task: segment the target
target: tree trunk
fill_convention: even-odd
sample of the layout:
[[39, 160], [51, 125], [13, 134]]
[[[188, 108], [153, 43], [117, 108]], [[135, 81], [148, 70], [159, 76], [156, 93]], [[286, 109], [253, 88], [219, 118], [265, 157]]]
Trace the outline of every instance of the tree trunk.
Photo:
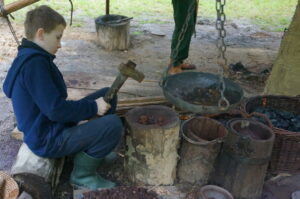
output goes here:
[[300, 55], [299, 57], [300, 48], [300, 0], [299, 1], [295, 13], [289, 28], [287, 32], [285, 33], [281, 43], [280, 49], [275, 62], [270, 76], [267, 82], [265, 90], [265, 94], [285, 95], [292, 96], [300, 95], [300, 77], [299, 79], [300, 71]]
[[173, 109], [167, 107], [154, 105], [150, 106], [138, 107], [129, 111], [125, 117], [128, 129], [128, 133], [126, 137], [126, 141], [125, 168], [129, 180], [135, 184], [156, 185], [171, 185], [174, 183], [176, 176], [176, 168], [178, 155], [176, 150], [179, 146], [179, 135], [180, 121], [177, 114]]

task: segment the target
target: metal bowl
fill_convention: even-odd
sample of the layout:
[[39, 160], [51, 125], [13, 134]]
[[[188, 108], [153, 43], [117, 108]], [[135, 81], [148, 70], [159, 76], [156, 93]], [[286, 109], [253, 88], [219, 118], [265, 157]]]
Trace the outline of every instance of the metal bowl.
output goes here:
[[[221, 98], [220, 93], [218, 90], [220, 83], [220, 79], [218, 75], [210, 74], [212, 73], [196, 72], [183, 72], [185, 73], [180, 73], [166, 77], [162, 80], [161, 85], [164, 94], [167, 100], [169, 101], [177, 107], [183, 110], [203, 114], [211, 114], [216, 113], [225, 112], [234, 107], [240, 102], [243, 96], [243, 90], [239, 85], [228, 79], [224, 78], [225, 86], [225, 90], [224, 94], [225, 98], [229, 101], [229, 105], [226, 109], [222, 109], [218, 106], [218, 102]], [[193, 102], [193, 97], [200, 101], [196, 103]], [[208, 95], [211, 93], [215, 93], [215, 95]], [[202, 93], [199, 96], [197, 92]], [[214, 92], [218, 91], [218, 93]]]

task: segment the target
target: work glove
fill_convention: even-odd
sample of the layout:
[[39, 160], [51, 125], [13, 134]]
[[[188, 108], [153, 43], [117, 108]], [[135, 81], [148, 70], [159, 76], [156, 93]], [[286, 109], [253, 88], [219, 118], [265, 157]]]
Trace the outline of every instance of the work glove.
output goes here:
[[111, 107], [112, 106], [108, 103], [104, 101], [103, 97], [96, 99], [96, 103], [97, 103], [98, 110], [97, 114], [100, 115], [104, 115]]

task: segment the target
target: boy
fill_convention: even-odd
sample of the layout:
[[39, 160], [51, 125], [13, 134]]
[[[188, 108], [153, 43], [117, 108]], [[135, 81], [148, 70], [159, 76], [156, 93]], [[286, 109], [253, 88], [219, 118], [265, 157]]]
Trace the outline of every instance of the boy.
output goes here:
[[[122, 135], [123, 129], [121, 121], [117, 116], [113, 114], [116, 108], [116, 97], [111, 101], [111, 105], [105, 102], [103, 97], [108, 88], [102, 89], [80, 100], [76, 101], [66, 100], [67, 96], [66, 86], [62, 75], [57, 67], [53, 62], [57, 51], [61, 46], [60, 42], [66, 25], [64, 18], [54, 10], [47, 6], [40, 6], [28, 12], [24, 23], [26, 39], [23, 39], [21, 45], [18, 49], [18, 54], [9, 70], [3, 86], [3, 90], [7, 97], [11, 98], [18, 128], [24, 133], [24, 141], [35, 154], [42, 157], [57, 158], [74, 154], [74, 168], [71, 175], [71, 184], [77, 187], [83, 187], [91, 189], [102, 188], [110, 188], [116, 185], [112, 182], [104, 179], [96, 175], [96, 170], [101, 162], [115, 147], [118, 143]], [[86, 120], [96, 115], [105, 115], [81, 125], [75, 126], [79, 121]]]

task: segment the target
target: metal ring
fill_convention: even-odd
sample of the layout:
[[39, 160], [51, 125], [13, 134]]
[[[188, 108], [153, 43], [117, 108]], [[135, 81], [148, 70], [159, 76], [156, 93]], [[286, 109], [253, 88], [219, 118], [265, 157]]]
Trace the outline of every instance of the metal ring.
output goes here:
[[[218, 102], [218, 106], [220, 109], [220, 110], [224, 111], [228, 109], [230, 106], [230, 102], [224, 97], [222, 97]], [[225, 102], [225, 106], [223, 106], [223, 102]]]

